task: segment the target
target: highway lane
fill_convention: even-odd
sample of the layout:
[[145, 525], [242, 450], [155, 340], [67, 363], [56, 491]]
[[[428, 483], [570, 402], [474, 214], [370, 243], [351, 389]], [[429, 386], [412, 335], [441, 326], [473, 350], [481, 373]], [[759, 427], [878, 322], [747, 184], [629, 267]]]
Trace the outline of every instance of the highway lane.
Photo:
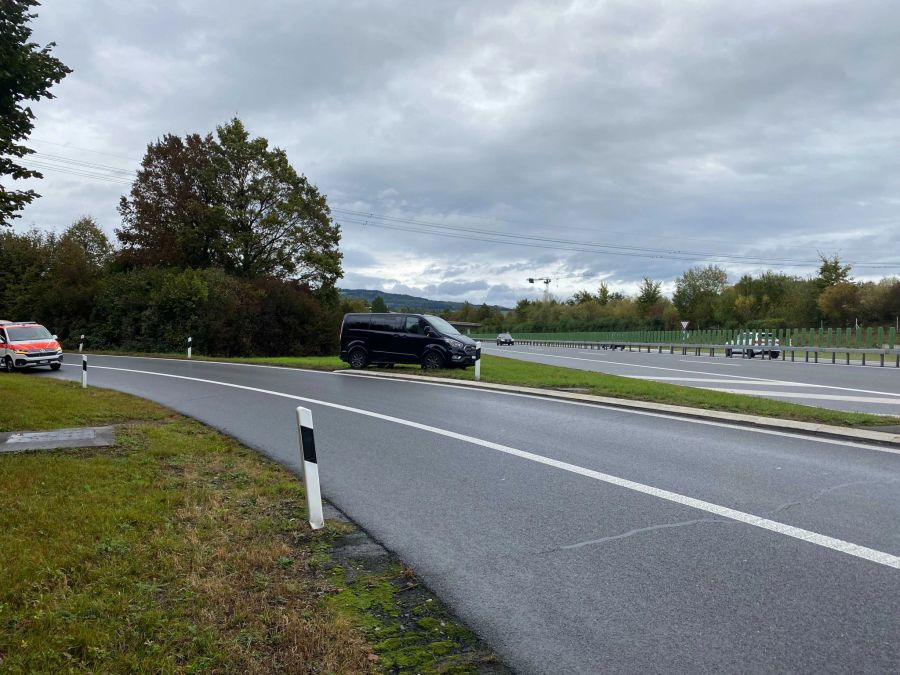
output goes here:
[[[294, 469], [299, 466], [293, 409], [301, 396], [314, 413], [324, 495], [409, 564], [517, 670], [534, 673], [768, 671], [819, 672], [837, 670], [895, 671], [900, 659], [900, 454], [842, 444], [584, 405], [444, 386], [286, 369], [131, 358], [91, 357], [90, 383], [143, 395], [211, 424]], [[79, 378], [79, 369], [68, 366], [61, 373], [30, 376]], [[835, 541], [867, 547], [881, 557], [850, 548], [842, 553]], [[785, 534], [757, 525], [781, 523]]]
[[486, 343], [483, 347], [484, 353], [528, 361], [709, 389], [753, 395], [840, 410], [859, 411], [880, 414], [900, 415], [900, 369], [890, 367], [798, 362], [700, 356], [650, 352], [633, 352], [614, 350], [589, 350], [569, 348], [522, 346], [501, 347]]

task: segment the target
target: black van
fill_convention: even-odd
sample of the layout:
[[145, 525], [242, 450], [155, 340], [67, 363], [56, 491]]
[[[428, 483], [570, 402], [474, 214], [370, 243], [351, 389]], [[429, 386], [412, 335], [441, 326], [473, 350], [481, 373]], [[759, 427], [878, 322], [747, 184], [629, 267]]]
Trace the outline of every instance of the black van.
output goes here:
[[370, 364], [420, 363], [423, 368], [463, 367], [474, 365], [476, 360], [476, 345], [474, 340], [459, 333], [450, 323], [436, 316], [417, 314], [391, 313], [359, 313], [345, 315], [341, 326], [340, 347], [340, 358], [356, 369], [364, 368]]

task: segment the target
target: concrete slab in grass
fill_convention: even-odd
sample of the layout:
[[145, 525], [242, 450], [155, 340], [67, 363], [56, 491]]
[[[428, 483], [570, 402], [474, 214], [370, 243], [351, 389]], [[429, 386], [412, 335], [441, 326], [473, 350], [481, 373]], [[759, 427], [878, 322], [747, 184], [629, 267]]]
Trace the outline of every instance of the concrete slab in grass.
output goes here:
[[67, 448], [98, 447], [112, 446], [115, 442], [114, 427], [110, 426], [96, 427], [72, 428], [38, 432], [16, 432], [0, 433], [0, 452], [7, 452]]

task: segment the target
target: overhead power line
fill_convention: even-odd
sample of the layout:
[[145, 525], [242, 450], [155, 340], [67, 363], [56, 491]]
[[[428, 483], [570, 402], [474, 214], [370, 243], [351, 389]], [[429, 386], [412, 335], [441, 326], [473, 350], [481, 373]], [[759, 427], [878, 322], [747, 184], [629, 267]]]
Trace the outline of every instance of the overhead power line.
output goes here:
[[[641, 246], [629, 244], [596, 242], [528, 234], [513, 233], [368, 212], [358, 210], [333, 207], [331, 212], [346, 215], [338, 219], [341, 223], [427, 235], [483, 242], [552, 250], [691, 262], [703, 261], [741, 264], [766, 265], [773, 263], [802, 266], [818, 265], [821, 260], [771, 257]], [[49, 153], [35, 152], [25, 157], [26, 164], [42, 171], [50, 171], [122, 185], [130, 185], [138, 173], [133, 170]], [[883, 261], [873, 262], [847, 261], [856, 267], [879, 269], [900, 267], [900, 261]]]
[[[499, 243], [526, 247], [621, 256], [684, 261], [702, 261], [753, 264], [770, 264], [774, 262], [800, 266], [819, 265], [820, 259], [791, 259], [689, 251], [617, 245], [496, 232], [446, 225], [420, 225], [413, 219], [392, 218], [337, 208], [332, 208], [333, 212], [358, 213], [365, 217], [340, 218], [339, 222], [371, 227], [492, 243]], [[871, 263], [850, 261], [854, 266], [870, 268], [896, 268], [900, 263], [887, 261]], [[400, 222], [378, 222], [387, 219]]]

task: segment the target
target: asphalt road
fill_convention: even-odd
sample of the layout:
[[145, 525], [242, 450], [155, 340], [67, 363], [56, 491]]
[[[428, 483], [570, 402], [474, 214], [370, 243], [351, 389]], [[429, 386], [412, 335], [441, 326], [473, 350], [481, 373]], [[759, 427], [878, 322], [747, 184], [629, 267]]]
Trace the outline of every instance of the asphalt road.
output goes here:
[[900, 370], [891, 364], [884, 367], [853, 363], [846, 365], [826, 363], [733, 358], [687, 355], [652, 352], [632, 352], [616, 350], [589, 350], [568, 348], [524, 346], [520, 345], [499, 347], [488, 342], [482, 346], [484, 353], [546, 364], [704, 388], [719, 391], [734, 392], [835, 409], [883, 414], [900, 415]]
[[[266, 367], [134, 358], [91, 357], [90, 383], [151, 398], [220, 429], [293, 469], [299, 468], [294, 408], [302, 403], [313, 410], [324, 495], [411, 566], [513, 667], [524, 673], [671, 672], [897, 672], [900, 659], [900, 454], [879, 449], [574, 403], [440, 385]], [[35, 373], [18, 376], [80, 378], [79, 367], [67, 366], [59, 374]]]

